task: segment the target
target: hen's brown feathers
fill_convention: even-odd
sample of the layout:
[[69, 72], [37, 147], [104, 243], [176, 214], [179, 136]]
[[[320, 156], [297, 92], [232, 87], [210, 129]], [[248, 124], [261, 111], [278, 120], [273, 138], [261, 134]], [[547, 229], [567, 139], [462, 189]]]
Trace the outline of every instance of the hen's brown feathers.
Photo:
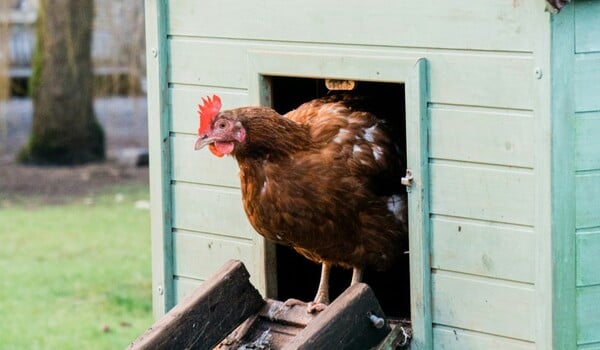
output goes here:
[[348, 267], [370, 266], [377, 269], [386, 269], [406, 248], [407, 239], [406, 204], [406, 193], [399, 182], [404, 170], [403, 148], [393, 142], [385, 122], [360, 106], [359, 101], [346, 97], [327, 97], [306, 103], [282, 117], [270, 108], [256, 107], [242, 108], [222, 112], [220, 118], [230, 118], [240, 121], [246, 132], [245, 141], [236, 145], [232, 154], [239, 163], [244, 208], [253, 227], [266, 238], [291, 246], [310, 259], [318, 262], [325, 261]]

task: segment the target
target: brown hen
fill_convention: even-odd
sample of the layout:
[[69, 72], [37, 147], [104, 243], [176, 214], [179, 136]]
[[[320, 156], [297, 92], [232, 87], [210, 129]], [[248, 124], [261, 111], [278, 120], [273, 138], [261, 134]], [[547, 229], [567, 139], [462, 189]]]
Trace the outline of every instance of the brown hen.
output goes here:
[[407, 214], [406, 191], [399, 181], [405, 170], [404, 152], [401, 139], [392, 138], [392, 121], [378, 118], [365, 100], [349, 95], [335, 95], [313, 100], [282, 116], [272, 109], [265, 107], [246, 107], [220, 111], [221, 102], [218, 96], [204, 99], [200, 109], [200, 126], [195, 149], [207, 146], [217, 156], [232, 155], [239, 164], [243, 205], [249, 220], [255, 230], [269, 240], [292, 247], [305, 257], [322, 265], [321, 281], [315, 299], [309, 306], [309, 311], [320, 310], [329, 302], [328, 282], [330, 267], [336, 265], [353, 269], [352, 284], [361, 281], [363, 267], [385, 270], [407, 249]]

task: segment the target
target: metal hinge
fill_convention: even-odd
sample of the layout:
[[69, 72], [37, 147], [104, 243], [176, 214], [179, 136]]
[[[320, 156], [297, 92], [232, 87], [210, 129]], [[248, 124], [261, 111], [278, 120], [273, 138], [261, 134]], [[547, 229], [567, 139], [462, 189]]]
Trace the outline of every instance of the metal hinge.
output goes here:
[[412, 185], [414, 178], [411, 170], [409, 169], [406, 170], [406, 174], [405, 176], [401, 178], [401, 183], [406, 186], [408, 187], [412, 186]]

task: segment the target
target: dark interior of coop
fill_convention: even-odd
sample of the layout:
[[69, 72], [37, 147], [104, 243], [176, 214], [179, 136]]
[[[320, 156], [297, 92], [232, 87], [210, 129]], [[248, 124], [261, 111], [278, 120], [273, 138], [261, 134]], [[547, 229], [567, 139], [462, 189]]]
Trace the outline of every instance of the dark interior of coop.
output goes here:
[[[276, 245], [274, 249], [276, 265], [266, 267], [277, 271], [268, 271], [269, 276], [276, 275], [276, 288], [269, 287], [268, 290], [277, 290], [276, 295], [269, 296], [282, 300], [293, 298], [309, 301], [313, 299], [318, 286], [321, 269], [319, 265], [308, 260], [287, 246]], [[363, 279], [373, 290], [387, 317], [409, 319], [410, 315], [410, 300], [409, 263], [408, 252], [401, 252], [401, 257], [391, 269], [384, 272], [379, 272], [368, 269], [364, 271]], [[264, 76], [265, 91], [268, 91], [272, 108], [282, 114], [294, 109], [303, 103], [338, 91], [327, 89], [325, 78], [307, 78], [272, 76]], [[375, 104], [378, 116], [398, 125], [397, 137], [405, 143], [406, 138], [405, 131], [406, 114], [405, 109], [405, 85], [400, 83], [354, 81], [354, 89], [343, 92], [362, 95]], [[331, 302], [350, 285], [352, 270], [334, 266], [330, 276], [330, 296]]]

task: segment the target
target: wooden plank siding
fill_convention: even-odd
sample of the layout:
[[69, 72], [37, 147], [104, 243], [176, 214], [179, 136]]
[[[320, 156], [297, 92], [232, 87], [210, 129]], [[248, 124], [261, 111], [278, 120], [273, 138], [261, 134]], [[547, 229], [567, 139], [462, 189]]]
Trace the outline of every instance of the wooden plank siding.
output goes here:
[[180, 277], [205, 280], [209, 277], [223, 265], [228, 261], [227, 256], [240, 256], [244, 260], [252, 262], [254, 258], [255, 252], [252, 241], [206, 234], [202, 234], [180, 230], [174, 232], [173, 246], [176, 253], [174, 261], [174, 273]]
[[535, 295], [533, 285], [505, 281], [443, 271], [436, 271], [432, 276], [433, 318], [435, 324], [441, 325], [527, 341], [534, 341], [536, 320], [535, 309]]
[[[542, 150], [538, 127], [547, 114], [540, 112], [534, 71], [539, 64], [533, 44], [547, 20], [541, 1], [472, 1], [467, 7], [441, 0], [364, 2], [353, 0], [341, 6], [328, 2], [232, 1], [201, 3], [184, 1], [166, 2], [168, 18], [164, 46], [168, 49], [166, 103], [169, 116], [166, 144], [168, 185], [165, 194], [171, 202], [172, 274], [175, 301], [180, 300], [228, 258], [244, 259], [253, 278], [263, 273], [252, 260], [262, 259], [257, 240], [242, 211], [237, 166], [232, 159], [217, 159], [205, 151], [193, 152], [198, 120], [196, 110], [201, 95], [220, 94], [225, 109], [255, 103], [251, 85], [255, 83], [253, 59], [265, 52], [281, 52], [303, 74], [310, 70], [304, 63], [307, 54], [341, 58], [323, 62], [325, 72], [338, 73], [336, 65], [343, 65], [346, 71], [367, 71], [373, 81], [397, 74], [392, 65], [376, 65], [398, 58], [427, 58], [428, 102], [423, 158], [430, 177], [423, 220], [427, 221], [424, 243], [430, 246], [432, 275], [433, 347], [443, 349], [487, 348], [532, 349], [539, 338], [550, 336], [535, 328], [542, 321], [536, 300], [537, 288], [551, 288], [545, 284], [538, 284], [539, 242], [546, 232], [539, 232], [537, 215], [549, 215], [536, 205], [540, 198], [538, 159]], [[595, 163], [593, 146], [582, 143], [580, 159]], [[585, 134], [595, 117], [590, 115], [579, 128]], [[367, 59], [374, 64], [367, 67], [359, 65]]]
[[[345, 48], [326, 48], [321, 45], [307, 44], [300, 46], [284, 43], [260, 42], [249, 41], [184, 38], [175, 37], [169, 41], [171, 55], [170, 66], [172, 84], [209, 86], [214, 88], [247, 89], [249, 83], [248, 64], [248, 51], [255, 50], [290, 52], [289, 60], [298, 60], [298, 64], [302, 65], [302, 60], [292, 54], [319, 52], [329, 55], [350, 56], [374, 56], [373, 49], [377, 50], [376, 57], [427, 57], [429, 64], [430, 90], [430, 99], [432, 103], [491, 107], [524, 110], [531, 110], [533, 106], [532, 76], [533, 62], [530, 55], [519, 53], [457, 51], [453, 50], [422, 50], [398, 48], [377, 47], [370, 50], [351, 47]], [[462, 68], [466, 66], [470, 67], [468, 75]], [[380, 72], [382, 77], [387, 72]]]
[[575, 26], [576, 33], [575, 42], [575, 48], [577, 53], [583, 53], [600, 52], [600, 40], [598, 40], [598, 35], [600, 32], [600, 22], [597, 17], [600, 10], [600, 3], [594, 0], [576, 0], [575, 15], [576, 19]]
[[575, 142], [576, 226], [576, 249], [577, 263], [576, 270], [577, 300], [577, 342], [580, 349], [600, 349], [600, 286], [600, 278], [598, 272], [600, 261], [600, 214], [598, 202], [600, 195], [600, 23], [595, 16], [600, 12], [600, 1], [577, 0], [575, 8], [576, 23], [575, 30], [576, 53], [575, 58]]
[[444, 270], [533, 284], [535, 278], [535, 273], [532, 252], [535, 248], [534, 233], [532, 227], [501, 224], [477, 220], [434, 215], [431, 221], [432, 261], [432, 268]]
[[509, 168], [495, 167], [485, 165], [443, 161], [435, 161], [430, 164], [431, 178], [431, 213], [436, 214], [481, 220], [530, 226], [533, 225], [535, 196], [534, 187], [534, 176], [530, 170], [517, 170]]
[[530, 342], [507, 338], [498, 337], [493, 335], [467, 330], [441, 326], [435, 326], [433, 333], [434, 342], [433, 349], [492, 349], [515, 350], [531, 350], [536, 349], [536, 345]]
[[529, 168], [533, 167], [534, 147], [531, 135], [533, 131], [533, 120], [531, 112], [499, 109], [493, 108], [476, 108], [467, 106], [447, 105], [432, 105], [430, 109], [430, 157], [437, 159], [449, 159], [461, 161]]
[[342, 7], [339, 3], [315, 0], [282, 2], [275, 0], [257, 2], [228, 0], [197, 5], [194, 0], [170, 2], [168, 11], [170, 15], [169, 34], [173, 36], [193, 36], [228, 39], [283, 41], [302, 43], [326, 43], [370, 46], [374, 45], [446, 48], [526, 52], [531, 50], [530, 33], [534, 33], [536, 22], [530, 18], [542, 9], [539, 2], [494, 0], [483, 2], [471, 2], [467, 5], [440, 0], [426, 0], [417, 2], [388, 0], [372, 2], [353, 0], [344, 2]]

